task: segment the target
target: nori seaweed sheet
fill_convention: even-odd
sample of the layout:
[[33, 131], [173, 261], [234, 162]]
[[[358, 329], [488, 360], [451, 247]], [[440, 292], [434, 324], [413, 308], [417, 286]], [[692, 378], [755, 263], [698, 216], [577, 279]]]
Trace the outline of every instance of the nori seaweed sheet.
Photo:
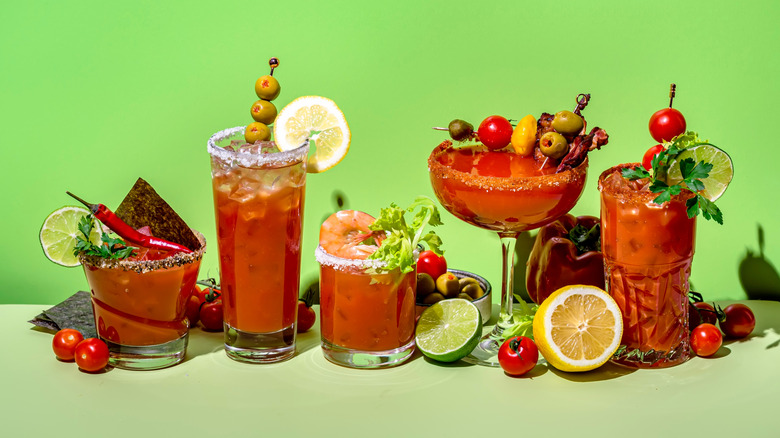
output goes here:
[[61, 329], [68, 328], [76, 329], [81, 332], [84, 338], [97, 337], [92, 305], [89, 292], [79, 291], [61, 303], [51, 308], [44, 311], [29, 322], [35, 325], [55, 332]]

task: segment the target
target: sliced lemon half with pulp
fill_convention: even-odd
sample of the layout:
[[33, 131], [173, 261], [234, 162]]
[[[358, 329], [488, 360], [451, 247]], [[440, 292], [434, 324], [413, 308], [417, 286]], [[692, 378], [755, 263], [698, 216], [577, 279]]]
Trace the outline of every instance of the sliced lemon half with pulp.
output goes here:
[[[73, 254], [76, 246], [76, 238], [82, 235], [78, 227], [80, 220], [91, 214], [88, 209], [81, 207], [65, 206], [51, 213], [45, 220], [41, 228], [39, 236], [41, 245], [45, 255], [53, 262], [66, 267], [71, 267], [80, 265], [78, 258]], [[90, 234], [90, 241], [97, 245], [101, 244], [101, 237], [103, 230], [100, 223], [93, 219], [94, 226]]]
[[540, 306], [534, 318], [533, 325], [534, 339], [540, 352], [550, 365], [562, 371], [575, 372], [592, 370], [602, 365], [613, 355], [620, 345], [623, 329], [621, 312], [614, 299], [603, 290], [593, 286], [573, 285], [561, 288], [548, 297]]
[[705, 189], [698, 193], [713, 202], [722, 196], [732, 179], [734, 173], [732, 160], [726, 152], [713, 145], [706, 143], [702, 143], [683, 150], [670, 165], [667, 176], [667, 183], [670, 185], [678, 184], [683, 180], [680, 167], [680, 162], [687, 158], [691, 158], [696, 163], [703, 162], [712, 164], [713, 166], [707, 178], [701, 180]]
[[278, 148], [282, 151], [286, 151], [298, 148], [309, 139], [310, 150], [307, 165], [307, 171], [311, 173], [318, 173], [332, 168], [342, 160], [349, 149], [351, 134], [344, 115], [338, 107], [332, 100], [318, 96], [305, 96], [294, 100], [280, 111], [274, 123], [274, 138]]

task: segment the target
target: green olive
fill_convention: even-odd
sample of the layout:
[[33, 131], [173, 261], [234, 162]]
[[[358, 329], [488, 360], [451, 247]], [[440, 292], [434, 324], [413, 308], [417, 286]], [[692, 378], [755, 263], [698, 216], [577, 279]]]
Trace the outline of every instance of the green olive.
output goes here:
[[444, 295], [438, 292], [433, 292], [425, 297], [423, 301], [423, 305], [424, 304], [430, 305], [443, 300], [445, 299]]
[[468, 284], [463, 288], [461, 292], [469, 295], [473, 299], [479, 299], [484, 295], [484, 291], [482, 289], [479, 284]]
[[541, 138], [539, 142], [541, 152], [546, 156], [555, 159], [559, 159], [565, 156], [569, 150], [567, 141], [562, 135], [556, 132], [551, 131], [544, 134]]
[[416, 291], [418, 298], [428, 295], [436, 290], [436, 286], [434, 280], [429, 274], [425, 273], [418, 273], [417, 276], [417, 287]]
[[458, 279], [452, 272], [447, 272], [443, 274], [436, 279], [436, 289], [443, 295], [448, 298], [452, 298], [457, 296], [460, 291], [460, 287]]
[[465, 140], [470, 137], [473, 132], [473, 125], [465, 121], [458, 119], [454, 119], [449, 123], [448, 128], [449, 133], [452, 139], [457, 141], [461, 141]]
[[554, 117], [552, 124], [553, 129], [559, 133], [566, 135], [574, 135], [579, 133], [582, 129], [584, 125], [582, 118], [576, 114], [570, 111], [559, 111]]
[[267, 125], [272, 125], [277, 115], [277, 110], [275, 106], [272, 102], [265, 100], [258, 100], [251, 106], [250, 111], [251, 115], [255, 121], [263, 123]]
[[471, 277], [464, 277], [459, 279], [459, 284], [462, 291], [468, 284], [472, 284], [479, 285], [479, 282], [475, 279]]
[[248, 125], [245, 130], [245, 138], [246, 142], [252, 144], [258, 141], [266, 141], [270, 140], [271, 136], [271, 132], [267, 125], [263, 123], [259, 122], [253, 122]]
[[473, 301], [473, 298], [469, 295], [466, 293], [462, 292], [458, 294], [457, 298], [465, 299], [469, 301]]
[[275, 99], [279, 95], [281, 90], [279, 82], [273, 76], [269, 75], [264, 75], [257, 79], [255, 86], [255, 90], [258, 97], [265, 100], [270, 101]]

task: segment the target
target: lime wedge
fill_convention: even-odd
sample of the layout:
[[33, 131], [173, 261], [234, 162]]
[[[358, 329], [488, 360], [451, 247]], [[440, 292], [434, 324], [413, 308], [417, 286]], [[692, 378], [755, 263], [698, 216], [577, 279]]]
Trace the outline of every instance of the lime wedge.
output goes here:
[[461, 359], [469, 354], [478, 345], [482, 332], [482, 320], [479, 311], [475, 305], [464, 299], [448, 299], [437, 302], [425, 310], [420, 317], [416, 330], [416, 345], [424, 355], [432, 359], [443, 362], [453, 362]]
[[670, 164], [666, 180], [669, 185], [673, 185], [679, 183], [683, 180], [680, 169], [680, 162], [687, 158], [691, 158], [697, 163], [702, 161], [714, 165], [708, 177], [702, 180], [705, 189], [699, 193], [711, 201], [717, 200], [725, 191], [733, 177], [733, 165], [730, 156], [724, 151], [713, 145], [706, 143], [702, 143], [686, 149], [678, 155], [676, 159]]
[[[71, 267], [80, 265], [78, 258], [73, 254], [76, 244], [76, 237], [81, 235], [77, 225], [82, 217], [89, 215], [90, 211], [82, 207], [65, 206], [51, 213], [45, 220], [40, 231], [40, 242], [45, 255], [53, 262], [66, 267]], [[95, 244], [101, 244], [102, 227], [99, 222], [95, 221], [95, 225], [90, 236], [90, 241]]]

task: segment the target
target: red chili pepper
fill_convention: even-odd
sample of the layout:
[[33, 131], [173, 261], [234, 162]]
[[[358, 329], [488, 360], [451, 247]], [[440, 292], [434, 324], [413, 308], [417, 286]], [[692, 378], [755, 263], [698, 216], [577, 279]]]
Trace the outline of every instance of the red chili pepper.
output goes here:
[[66, 193], [86, 206], [92, 213], [95, 217], [129, 243], [147, 248], [192, 253], [193, 251], [182, 245], [159, 238], [145, 235], [141, 233], [123, 221], [113, 212], [103, 204], [92, 204], [85, 201], [70, 192]]

